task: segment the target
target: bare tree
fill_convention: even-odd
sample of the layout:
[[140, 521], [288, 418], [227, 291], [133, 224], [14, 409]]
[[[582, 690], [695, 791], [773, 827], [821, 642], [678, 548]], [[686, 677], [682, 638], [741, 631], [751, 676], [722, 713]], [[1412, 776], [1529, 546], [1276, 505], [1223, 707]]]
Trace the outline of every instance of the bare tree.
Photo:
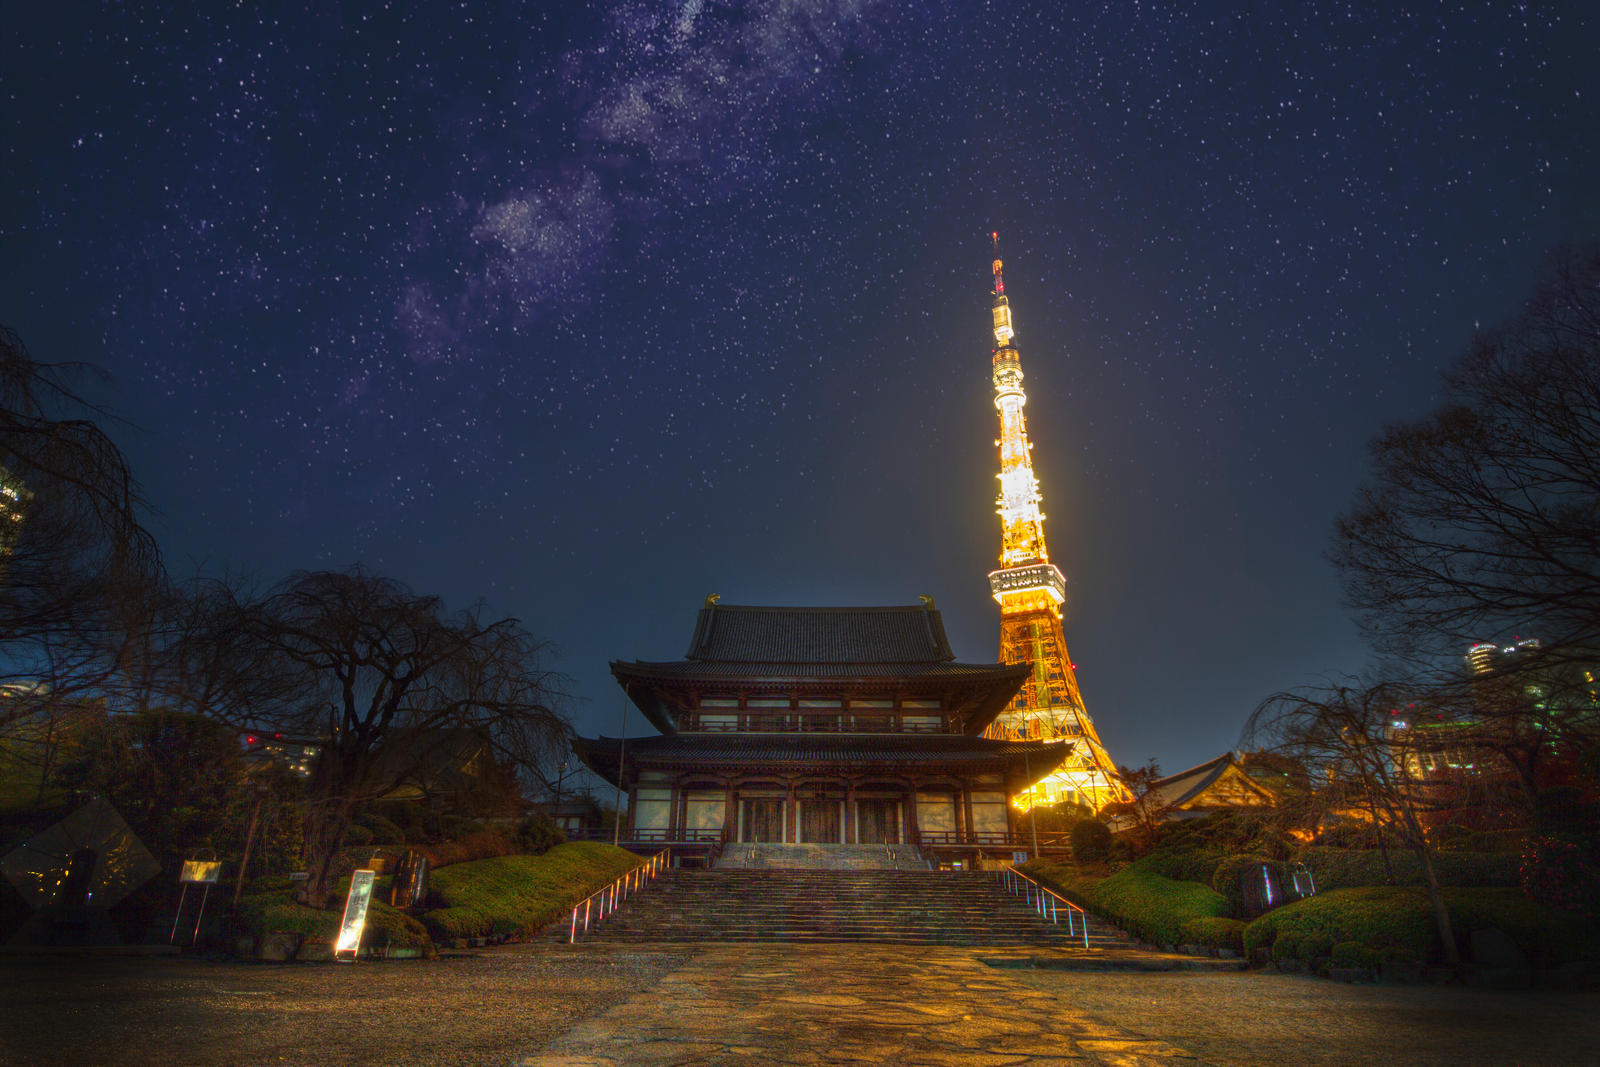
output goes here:
[[106, 696], [129, 619], [144, 613], [143, 601], [160, 582], [161, 563], [154, 541], [140, 524], [141, 503], [126, 459], [98, 423], [106, 416], [72, 388], [70, 382], [85, 367], [36, 361], [13, 331], [0, 325], [0, 504], [0, 684], [0, 731], [24, 743], [52, 734], [52, 714]]
[[1118, 767], [1118, 780], [1128, 793], [1128, 799], [1111, 807], [1111, 811], [1125, 816], [1132, 824], [1143, 848], [1153, 847], [1160, 835], [1160, 826], [1166, 812], [1164, 799], [1155, 784], [1163, 777], [1158, 762], [1152, 757], [1142, 766], [1135, 768], [1124, 766]]
[[1445, 375], [1445, 400], [1434, 413], [1419, 421], [1389, 428], [1372, 445], [1372, 474], [1353, 510], [1338, 522], [1332, 557], [1364, 625], [1385, 653], [1415, 657], [1431, 667], [1460, 656], [1473, 641], [1516, 633], [1540, 638], [1543, 663], [1593, 661], [1600, 638], [1600, 244], [1559, 254], [1519, 315], [1503, 328], [1481, 335]]
[[320, 745], [309, 786], [307, 879], [300, 898], [314, 907], [325, 906], [332, 890], [335, 856], [360, 805], [395, 788], [427, 758], [429, 741], [447, 732], [467, 731], [498, 759], [523, 767], [542, 765], [563, 755], [569, 728], [560, 709], [562, 678], [541, 666], [545, 647], [512, 618], [486, 622], [480, 609], [448, 613], [437, 597], [418, 595], [399, 582], [354, 567], [346, 571], [298, 573], [265, 598], [241, 606], [240, 627], [256, 648], [258, 667], [299, 679], [295, 697], [266, 709], [240, 708], [243, 721], [252, 727], [292, 735]]
[[1254, 747], [1281, 754], [1305, 768], [1315, 787], [1302, 801], [1319, 809], [1321, 815], [1368, 821], [1378, 834], [1414, 852], [1420, 864], [1447, 961], [1460, 962], [1448, 910], [1443, 898], [1422, 810], [1427, 798], [1413, 775], [1415, 736], [1394, 712], [1431, 699], [1431, 695], [1398, 685], [1373, 685], [1292, 691], [1271, 696], [1254, 713], [1244, 734]]

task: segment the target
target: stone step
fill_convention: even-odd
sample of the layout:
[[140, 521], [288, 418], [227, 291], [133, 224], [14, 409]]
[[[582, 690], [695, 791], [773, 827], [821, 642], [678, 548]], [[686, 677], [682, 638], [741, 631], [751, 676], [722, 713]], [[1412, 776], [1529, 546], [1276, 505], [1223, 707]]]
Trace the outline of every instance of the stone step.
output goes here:
[[[1069, 933], [1064, 910], [1057, 925], [1042, 917], [1022, 898], [1006, 892], [993, 875], [905, 870], [862, 870], [717, 868], [667, 871], [601, 923], [596, 915], [586, 938], [620, 942], [735, 941], [981, 945], [1024, 947], [1083, 947], [1083, 927], [1079, 924]], [[1090, 951], [1126, 948], [1132, 941], [1097, 919], [1090, 924]], [[565, 940], [570, 927], [558, 922], [550, 937]]]
[[725, 846], [715, 866], [717, 870], [836, 870], [863, 871], [898, 870], [927, 871], [928, 865], [915, 847], [906, 845], [882, 845], [737, 843]]

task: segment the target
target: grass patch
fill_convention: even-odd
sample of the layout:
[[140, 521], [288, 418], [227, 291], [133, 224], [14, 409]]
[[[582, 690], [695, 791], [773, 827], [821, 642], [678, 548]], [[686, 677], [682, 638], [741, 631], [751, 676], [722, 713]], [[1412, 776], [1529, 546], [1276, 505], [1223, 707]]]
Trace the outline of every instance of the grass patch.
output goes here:
[[431, 891], [443, 905], [421, 915], [422, 923], [438, 939], [497, 935], [528, 936], [556, 919], [580, 900], [642, 862], [638, 856], [610, 845], [588, 842], [562, 843], [543, 855], [509, 855], [456, 864], [431, 874]]

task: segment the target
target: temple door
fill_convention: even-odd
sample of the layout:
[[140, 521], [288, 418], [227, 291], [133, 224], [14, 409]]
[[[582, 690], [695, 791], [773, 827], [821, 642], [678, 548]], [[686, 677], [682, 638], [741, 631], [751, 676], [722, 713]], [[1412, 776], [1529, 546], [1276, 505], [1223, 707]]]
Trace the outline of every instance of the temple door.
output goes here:
[[840, 843], [841, 837], [840, 803], [835, 800], [807, 800], [802, 802], [800, 841], [814, 843]]
[[758, 798], [744, 800], [744, 841], [779, 843], [783, 842], [784, 802], [781, 798]]
[[899, 842], [899, 806], [897, 801], [889, 799], [860, 799], [857, 803], [858, 818], [857, 839], [862, 844], [879, 843], [891, 844]]

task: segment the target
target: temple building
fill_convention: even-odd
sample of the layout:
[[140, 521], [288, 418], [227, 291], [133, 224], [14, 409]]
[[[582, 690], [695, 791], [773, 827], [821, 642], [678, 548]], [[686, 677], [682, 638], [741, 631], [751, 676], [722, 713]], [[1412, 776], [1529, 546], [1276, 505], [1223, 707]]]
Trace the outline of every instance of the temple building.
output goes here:
[[1032, 467], [1024, 410], [1023, 373], [995, 235], [991, 318], [994, 343], [992, 354], [994, 401], [999, 417], [1000, 491], [996, 505], [1002, 526], [1001, 567], [988, 575], [991, 592], [1001, 609], [1000, 659], [1028, 668], [1017, 694], [988, 729], [987, 737], [1016, 741], [1040, 741], [1070, 745], [1072, 751], [1016, 799], [1021, 808], [1073, 801], [1097, 810], [1128, 797], [1085, 706], [1065, 640], [1060, 609], [1066, 598], [1066, 578], [1050, 560], [1043, 531], [1042, 495]]
[[575, 739], [574, 750], [589, 767], [628, 796], [627, 842], [636, 845], [671, 844], [682, 858], [713, 858], [725, 843], [911, 844], [936, 863], [972, 862], [982, 855], [1009, 856], [1031, 840], [1012, 802], [1016, 794], [1071, 755], [1072, 744], [997, 741], [982, 736], [1031, 672], [1027, 665], [957, 663], [931, 598], [916, 606], [808, 608], [721, 605], [708, 597], [683, 660], [612, 663], [611, 670], [632, 704], [660, 734], [650, 737]]

